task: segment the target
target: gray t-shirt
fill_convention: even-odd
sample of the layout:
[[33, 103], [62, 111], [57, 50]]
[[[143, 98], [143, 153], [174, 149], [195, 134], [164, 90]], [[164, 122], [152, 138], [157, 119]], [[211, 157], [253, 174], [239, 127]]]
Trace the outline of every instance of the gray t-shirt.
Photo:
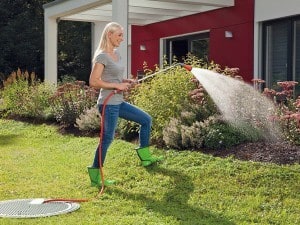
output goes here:
[[[111, 83], [122, 83], [123, 79], [123, 73], [125, 68], [122, 64], [120, 55], [116, 50], [116, 53], [118, 57], [118, 61], [114, 61], [107, 53], [103, 52], [99, 53], [95, 60], [96, 63], [99, 63], [104, 65], [104, 69], [101, 78], [103, 81]], [[110, 99], [107, 104], [111, 105], [115, 105], [120, 104], [122, 103], [124, 99], [123, 96], [123, 92], [119, 93], [117, 93], [113, 95]], [[101, 88], [97, 102], [98, 105], [103, 104], [106, 98], [113, 90], [110, 90]]]

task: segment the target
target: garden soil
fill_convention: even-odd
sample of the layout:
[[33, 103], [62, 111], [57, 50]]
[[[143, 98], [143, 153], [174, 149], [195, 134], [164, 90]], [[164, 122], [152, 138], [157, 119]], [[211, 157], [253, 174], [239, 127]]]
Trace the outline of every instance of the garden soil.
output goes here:
[[279, 165], [300, 163], [300, 146], [293, 145], [288, 142], [257, 142], [253, 143], [246, 143], [238, 145], [228, 149], [218, 150], [205, 150], [204, 152], [212, 155], [218, 157], [227, 157], [231, 156], [237, 159], [247, 161], [262, 162], [280, 164]]

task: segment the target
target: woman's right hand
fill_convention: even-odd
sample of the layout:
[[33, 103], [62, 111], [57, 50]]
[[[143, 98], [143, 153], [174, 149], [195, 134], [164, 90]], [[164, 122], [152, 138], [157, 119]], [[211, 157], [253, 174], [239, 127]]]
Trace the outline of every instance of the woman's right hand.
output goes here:
[[126, 91], [131, 87], [131, 83], [125, 82], [121, 83], [119, 83], [116, 85], [116, 89], [120, 91]]

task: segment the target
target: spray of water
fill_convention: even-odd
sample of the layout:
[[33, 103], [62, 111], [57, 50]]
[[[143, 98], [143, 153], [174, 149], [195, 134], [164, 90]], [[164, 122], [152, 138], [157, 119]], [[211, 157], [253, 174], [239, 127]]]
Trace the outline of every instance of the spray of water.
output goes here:
[[203, 86], [215, 103], [226, 121], [236, 128], [247, 135], [253, 134], [253, 129], [259, 132], [266, 140], [273, 141], [279, 140], [282, 137], [278, 124], [270, 118], [274, 117], [276, 109], [272, 101], [271, 101], [256, 90], [251, 86], [243, 81], [213, 72], [214, 71], [198, 68], [192, 68], [191, 71]]

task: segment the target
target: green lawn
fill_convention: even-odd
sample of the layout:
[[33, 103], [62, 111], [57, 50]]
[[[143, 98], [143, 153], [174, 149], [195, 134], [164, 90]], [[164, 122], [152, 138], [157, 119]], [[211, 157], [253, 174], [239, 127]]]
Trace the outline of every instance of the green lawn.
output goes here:
[[89, 224], [118, 224], [122, 225], [131, 224], [159, 224], [184, 225], [205, 224], [209, 225], [260, 224], [296, 225], [300, 223], [300, 165], [280, 166], [279, 165], [239, 161], [231, 158], [223, 159], [214, 157], [197, 152], [150, 149], [156, 154], [165, 154], [165, 160], [156, 166], [149, 168], [144, 168], [139, 165], [139, 160], [134, 150], [134, 144], [118, 140], [114, 141], [108, 154], [105, 169], [105, 174], [107, 178], [115, 179], [119, 182], [113, 187], [106, 188], [104, 195], [95, 200], [98, 190], [90, 186], [89, 180], [86, 168], [92, 161], [98, 138], [80, 137], [59, 134], [56, 127], [47, 125], [35, 125], [7, 120], [0, 120], [0, 200], [36, 198], [88, 198], [92, 200], [81, 204], [80, 209], [71, 213], [51, 217], [30, 219], [22, 219], [0, 218], [0, 224]]

